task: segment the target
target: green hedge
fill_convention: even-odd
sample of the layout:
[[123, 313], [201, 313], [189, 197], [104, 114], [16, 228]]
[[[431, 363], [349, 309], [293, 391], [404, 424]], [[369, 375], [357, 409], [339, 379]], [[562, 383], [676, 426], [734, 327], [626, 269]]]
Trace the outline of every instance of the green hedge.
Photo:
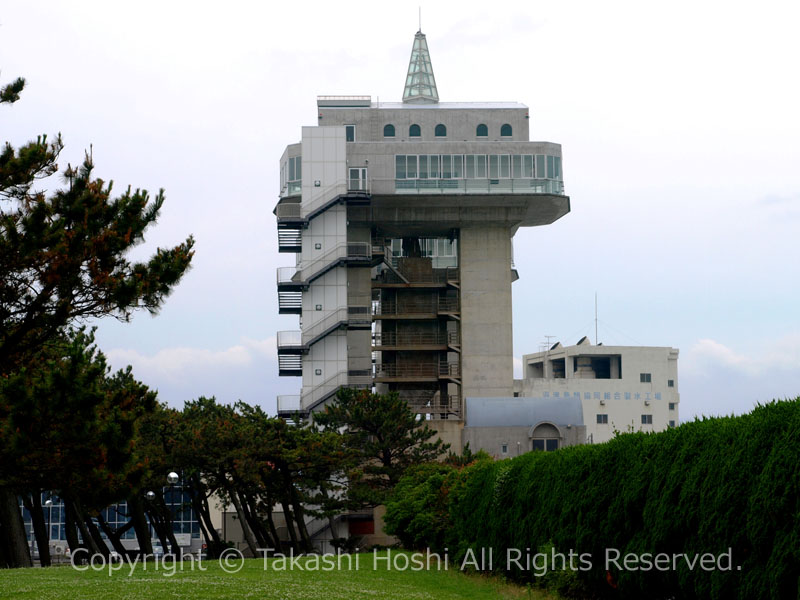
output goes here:
[[[800, 553], [800, 399], [758, 406], [746, 416], [700, 419], [657, 434], [624, 434], [605, 444], [569, 447], [552, 453], [531, 453], [503, 461], [481, 460], [463, 469], [439, 465], [412, 470], [398, 485], [393, 499], [387, 504], [386, 525], [408, 547], [445, 551], [459, 563], [469, 549], [493, 548], [496, 568], [521, 582], [556, 582], [563, 592], [586, 596], [629, 598], [798, 599]], [[731, 570], [691, 568], [680, 558], [675, 569], [640, 571], [625, 569], [621, 559], [627, 554], [689, 554], [689, 558], [707, 553], [723, 557], [730, 550]], [[574, 560], [575, 568], [561, 572], [558, 564], [544, 577], [538, 568], [519, 568], [502, 560], [508, 549], [583, 554], [587, 561]], [[606, 548], [618, 549], [623, 568], [606, 567]]]

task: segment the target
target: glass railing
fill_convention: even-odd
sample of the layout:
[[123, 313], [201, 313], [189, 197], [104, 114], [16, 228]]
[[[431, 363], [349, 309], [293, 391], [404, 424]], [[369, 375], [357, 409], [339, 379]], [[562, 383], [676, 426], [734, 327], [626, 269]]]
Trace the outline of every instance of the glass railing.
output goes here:
[[302, 182], [300, 180], [286, 183], [280, 193], [280, 197], [283, 198], [297, 196], [301, 195]]
[[407, 179], [373, 180], [373, 192], [377, 194], [384, 193], [407, 194], [551, 194], [564, 195], [564, 181], [551, 179], [504, 178], [506, 179]]

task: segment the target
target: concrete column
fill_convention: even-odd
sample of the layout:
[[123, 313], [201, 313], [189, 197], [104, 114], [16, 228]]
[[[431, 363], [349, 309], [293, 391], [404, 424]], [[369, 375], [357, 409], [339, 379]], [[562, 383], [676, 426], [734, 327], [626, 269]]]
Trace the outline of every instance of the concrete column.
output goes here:
[[462, 367], [463, 395], [479, 397], [510, 397], [513, 393], [512, 303], [510, 262], [511, 258], [510, 230], [503, 226], [482, 225], [462, 228], [460, 232], [460, 260]]

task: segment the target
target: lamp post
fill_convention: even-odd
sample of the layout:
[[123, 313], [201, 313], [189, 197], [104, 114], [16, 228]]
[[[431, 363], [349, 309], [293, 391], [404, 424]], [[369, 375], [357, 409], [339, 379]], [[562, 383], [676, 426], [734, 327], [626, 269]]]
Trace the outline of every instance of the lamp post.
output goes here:
[[[169, 524], [174, 537], [174, 508], [175, 504], [174, 491], [174, 486], [179, 482], [180, 478], [178, 474], [174, 471], [170, 471], [167, 476], [167, 480], [170, 486], [170, 499], [171, 505], [166, 507], [170, 517]], [[180, 548], [172, 548], [175, 554], [180, 554]]]
[[[47, 527], [47, 535], [46, 535], [48, 547], [48, 552], [51, 556], [51, 560], [52, 562], [52, 555], [55, 554], [50, 552], [52, 546], [51, 543], [52, 536], [51, 535], [52, 503], [52, 499], [48, 498], [43, 505], [48, 508]], [[40, 561], [41, 559], [41, 548], [40, 550]]]

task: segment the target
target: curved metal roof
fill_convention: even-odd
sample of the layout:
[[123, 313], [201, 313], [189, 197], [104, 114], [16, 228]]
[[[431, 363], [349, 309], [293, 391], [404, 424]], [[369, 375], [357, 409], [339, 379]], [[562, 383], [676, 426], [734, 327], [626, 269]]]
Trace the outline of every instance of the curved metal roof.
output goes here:
[[488, 398], [466, 397], [466, 427], [531, 426], [543, 422], [550, 422], [560, 426], [572, 425], [577, 426], [584, 424], [582, 404], [580, 399], [575, 397], [563, 398], [503, 397]]

